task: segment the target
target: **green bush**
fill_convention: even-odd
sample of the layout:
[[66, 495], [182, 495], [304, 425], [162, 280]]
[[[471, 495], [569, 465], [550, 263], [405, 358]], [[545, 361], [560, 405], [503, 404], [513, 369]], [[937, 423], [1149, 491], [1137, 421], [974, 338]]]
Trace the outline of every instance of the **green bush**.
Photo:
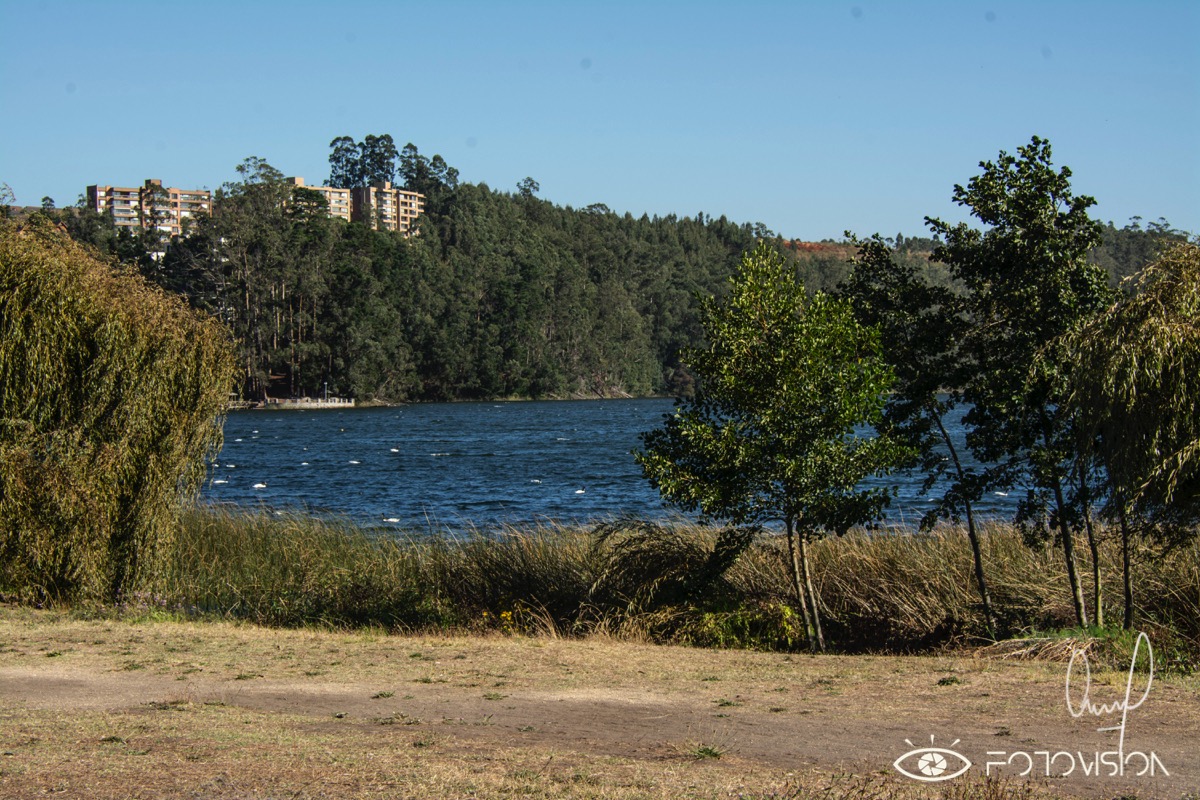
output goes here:
[[803, 620], [791, 606], [782, 602], [766, 603], [747, 603], [726, 611], [709, 611], [690, 615], [674, 634], [674, 638], [689, 644], [705, 647], [730, 648], [746, 648], [766, 650], [792, 650], [802, 648], [806, 643]]
[[153, 586], [175, 530], [180, 501], [197, 491], [205, 474], [207, 458], [220, 447], [220, 419], [234, 372], [230, 343], [221, 327], [133, 275], [100, 261], [46, 219], [36, 215], [22, 229], [0, 219], [0, 521], [0, 588], [28, 601], [113, 600]]

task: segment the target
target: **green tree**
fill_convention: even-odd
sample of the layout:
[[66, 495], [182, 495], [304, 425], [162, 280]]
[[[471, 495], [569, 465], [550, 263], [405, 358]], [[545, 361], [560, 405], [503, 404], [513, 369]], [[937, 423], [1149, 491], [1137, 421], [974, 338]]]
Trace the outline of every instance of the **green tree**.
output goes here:
[[881, 428], [911, 448], [927, 476], [924, 487], [927, 492], [948, 478], [950, 483], [934, 507], [921, 520], [922, 529], [932, 527], [939, 517], [965, 518], [973, 555], [975, 578], [987, 632], [995, 638], [998, 631], [985, 573], [981, 544], [973, 507], [983, 491], [978, 475], [960, 458], [960, 443], [954, 442], [943, 420], [961, 401], [965, 366], [959, 344], [969, 325], [963, 312], [964, 298], [945, 288], [930, 285], [910, 262], [898, 259], [896, 249], [877, 235], [863, 242], [847, 236], [860, 247], [850, 278], [841, 288], [842, 294], [850, 299], [861, 324], [877, 327], [887, 345], [883, 354], [896, 373], [896, 383], [885, 408]]
[[886, 472], [906, 454], [886, 435], [862, 439], [855, 428], [878, 421], [893, 374], [882, 358], [878, 333], [857, 323], [849, 304], [819, 292], [809, 300], [803, 285], [772, 247], [762, 242], [741, 261], [740, 271], [731, 279], [729, 301], [708, 300], [702, 307], [708, 347], [692, 351], [684, 358], [699, 382], [694, 399], [682, 401], [661, 428], [644, 433], [636, 457], [645, 475], [667, 500], [686, 510], [742, 526], [782, 522], [787, 533], [793, 588], [805, 619], [811, 648], [825, 649], [818, 602], [808, 557], [808, 542], [830, 532], [843, 533], [852, 526], [877, 519], [890, 496], [886, 489], [858, 489], [864, 478]]
[[391, 134], [376, 135], [368, 134], [361, 143], [349, 136], [338, 136], [330, 142], [331, 152], [329, 158], [331, 171], [328, 186], [340, 188], [358, 188], [378, 182], [394, 182], [396, 175], [396, 162], [399, 155]]
[[388, 182], [394, 181], [395, 177], [398, 152], [393, 139], [390, 134], [377, 135], [367, 135], [359, 147], [360, 154], [361, 170], [365, 184]]
[[101, 254], [112, 254], [115, 250], [118, 233], [111, 215], [99, 212], [85, 203], [80, 203], [76, 207], [66, 210], [61, 219], [73, 240], [92, 246]]
[[430, 161], [430, 169], [433, 176], [440, 185], [448, 189], [453, 189], [457, 187], [459, 174], [457, 169], [448, 165], [448, 164], [440, 154], [435, 154]]
[[[962, 342], [964, 360], [970, 367], [963, 377], [964, 399], [973, 405], [964, 418], [970, 429], [967, 442], [979, 461], [991, 464], [983, 479], [995, 488], [1025, 481], [1031, 486], [1017, 519], [1034, 536], [1055, 528], [1062, 543], [1077, 621], [1083, 627], [1089, 623], [1074, 549], [1074, 533], [1087, 518], [1089, 488], [1086, 471], [1079, 468], [1072, 418], [1063, 401], [1069, 365], [1064, 353], [1051, 347], [1058, 337], [1105, 309], [1114, 297], [1103, 270], [1089, 262], [1088, 253], [1101, 242], [1101, 226], [1087, 215], [1095, 199], [1071, 193], [1069, 168], [1053, 169], [1049, 142], [1036, 136], [1014, 156], [1002, 151], [996, 161], [981, 162], [982, 173], [972, 178], [966, 187], [955, 185], [953, 198], [987, 227], [983, 230], [926, 217], [930, 230], [943, 241], [932, 256], [947, 266], [966, 291], [965, 311], [972, 322]], [[1100, 595], [1098, 559], [1093, 558], [1097, 615]]]
[[421, 154], [416, 146], [410, 142], [399, 152], [397, 174], [402, 179], [406, 189], [425, 195], [430, 204], [434, 203], [448, 190], [452, 190], [458, 186], [458, 170], [452, 167], [439, 155], [434, 155], [431, 159]]
[[532, 199], [540, 190], [540, 184], [531, 177], [527, 177], [518, 183], [518, 190], [521, 197], [527, 200]]
[[318, 191], [310, 188], [298, 186], [293, 189], [288, 209], [291, 215], [296, 218], [318, 218], [328, 214], [329, 205], [325, 195]]
[[329, 156], [329, 160], [331, 171], [328, 183], [329, 187], [342, 188], [357, 188], [365, 185], [365, 177], [363, 172], [358, 143], [350, 136], [338, 136], [330, 142], [331, 152]]
[[1173, 545], [1195, 538], [1200, 517], [1200, 421], [1194, 408], [1200, 393], [1200, 246], [1185, 243], [1175, 245], [1135, 277], [1136, 290], [1101, 314], [1065, 336], [1061, 347], [1073, 360], [1067, 407], [1077, 418], [1080, 447], [1084, 457], [1097, 459], [1107, 477], [1107, 514], [1119, 522], [1122, 535], [1125, 628], [1133, 627], [1133, 588], [1130, 575], [1130, 539], [1135, 527]]
[[[680, 360], [681, 351], [702, 341], [698, 297], [723, 291], [743, 252], [753, 244], [754, 227], [714, 218], [642, 217], [560, 207], [538, 197], [493, 191], [483, 184], [459, 184], [456, 171], [437, 156], [427, 160], [410, 145], [400, 157], [402, 172], [429, 191], [420, 235], [406, 238], [385, 231], [365, 232], [328, 218], [322, 197], [305, 187], [293, 187], [263, 158], [250, 158], [238, 167], [238, 179], [216, 191], [214, 216], [204, 216], [162, 248], [147, 249], [144, 237], [87, 208], [73, 209], [63, 217], [71, 235], [142, 269], [147, 277], [223, 320], [235, 334], [248, 398], [311, 394], [329, 380], [331, 390], [357, 397], [394, 400], [687, 392], [692, 382]], [[332, 144], [344, 161], [330, 166], [348, 176], [360, 170], [359, 142], [342, 136]]]
[[1110, 222], [1104, 227], [1102, 244], [1091, 253], [1092, 260], [1108, 272], [1113, 286], [1121, 286], [1130, 291], [1138, 284], [1134, 281], [1124, 281], [1156, 260], [1163, 251], [1172, 245], [1187, 242], [1192, 238], [1187, 232], [1175, 229], [1164, 219], [1142, 226], [1140, 217], [1134, 217], [1125, 226], [1119, 229]]

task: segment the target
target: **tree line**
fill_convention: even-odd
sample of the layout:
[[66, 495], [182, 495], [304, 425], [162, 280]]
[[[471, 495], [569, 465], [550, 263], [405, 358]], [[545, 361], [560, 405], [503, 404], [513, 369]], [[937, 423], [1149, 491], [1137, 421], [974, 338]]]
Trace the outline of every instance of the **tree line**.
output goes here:
[[[825, 647], [807, 553], [808, 541], [880, 520], [889, 492], [862, 488], [862, 479], [906, 467], [924, 470], [934, 503], [922, 524], [931, 527], [939, 518], [966, 519], [984, 626], [993, 637], [1009, 632], [993, 605], [974, 508], [986, 491], [1018, 494], [1017, 526], [1030, 544], [1061, 546], [1077, 625], [1105, 625], [1097, 513], [1111, 522], [1121, 538], [1125, 628], [1133, 625], [1135, 605], [1130, 566], [1135, 538], [1172, 546], [1194, 539], [1200, 519], [1200, 422], [1194, 411], [1200, 392], [1200, 246], [1163, 224], [1142, 232], [1136, 221], [1117, 242], [1176, 241], [1163, 251], [1142, 250], [1151, 262], [1121, 287], [1095, 257], [1108, 230], [1087, 214], [1095, 199], [1072, 192], [1069, 168], [1054, 169], [1049, 142], [1036, 136], [1014, 155], [1004, 152], [952, 195], [983, 227], [926, 217], [932, 237], [931, 272], [896, 240], [849, 238], [857, 250], [843, 282], [810, 296], [797, 270], [767, 246], [747, 254], [731, 280], [729, 300], [710, 300], [702, 309], [706, 343], [683, 357], [698, 376], [698, 389], [656, 430], [645, 433], [638, 459], [646, 476], [673, 504], [732, 524], [716, 545], [734, 553], [749, 546], [746, 530], [770, 521], [783, 524], [791, 554], [793, 585], [813, 650]], [[964, 405], [965, 442], [952, 438], [942, 420], [954, 406]], [[1086, 597], [1082, 564], [1091, 564], [1091, 597]], [[982, 466], [964, 466], [964, 449]]]
[[[377, 137], [358, 143], [345, 137], [332, 143], [331, 181], [351, 185], [389, 175], [427, 194], [428, 207], [413, 238], [329, 218], [321, 195], [292, 185], [263, 158], [249, 158], [216, 194], [214, 216], [196, 219], [183, 236], [167, 242], [154, 231], [116, 230], [110, 219], [82, 208], [36, 212], [214, 316], [234, 335], [239, 388], [246, 397], [335, 393], [365, 399], [428, 400], [672, 392], [686, 398], [673, 422], [646, 438], [642, 466], [670, 500], [744, 527], [778, 519], [790, 534], [794, 587], [815, 647], [822, 646], [819, 609], [804, 551], [809, 540], [879, 518], [887, 493], [857, 491], [862, 476], [908, 466], [923, 468], [940, 494], [926, 521], [965, 519], [973, 547], [981, 613], [993, 634], [1005, 631], [991, 601], [973, 508], [986, 491], [1019, 492], [1017, 524], [1031, 542], [1061, 546], [1077, 623], [1104, 623], [1095, 514], [1113, 523], [1123, 540], [1126, 627], [1135, 613], [1128, 563], [1140, 538], [1174, 545], [1193, 537], [1200, 507], [1200, 431], [1194, 413], [1200, 355], [1194, 312], [1200, 305], [1200, 250], [1166, 222], [1106, 227], [1087, 215], [1095, 200], [1072, 193], [1067, 168], [1053, 169], [1049, 144], [1036, 137], [1014, 155], [1003, 153], [952, 195], [983, 227], [927, 219], [930, 237], [869, 238], [811, 244], [789, 242], [762, 227], [699, 214], [692, 218], [618, 215], [599, 203], [579, 210], [542, 201], [531, 177], [510, 193], [462, 182], [445, 161]], [[966, 404], [966, 440], [953, 441], [940, 421], [957, 404]], [[749, 539], [733, 529], [721, 542], [723, 563]], [[879, 433], [868, 446], [854, 433], [866, 423]], [[967, 468], [958, 454], [967, 449], [983, 467]], [[1092, 595], [1081, 568], [1090, 562]]]
[[[226, 322], [237, 344], [242, 397], [337, 395], [390, 402], [461, 399], [688, 394], [693, 381], [679, 354], [703, 341], [700, 298], [723, 294], [742, 254], [763, 240], [779, 251], [810, 291], [831, 291], [848, 278], [856, 251], [852, 241], [809, 244], [787, 241], [763, 226], [708, 215], [651, 217], [616, 214], [600, 203], [577, 209], [542, 200], [536, 180], [525, 178], [512, 193], [460, 181], [458, 172], [439, 155], [427, 157], [410, 143], [401, 148], [386, 134], [335, 138], [330, 144], [330, 186], [351, 188], [385, 180], [426, 195], [426, 208], [413, 238], [327, 217], [324, 197], [308, 188], [292, 186], [267, 160], [251, 157], [238, 166], [238, 178], [215, 191], [213, 217], [193, 219], [184, 236], [169, 240], [157, 231], [118, 230], [106, 216], [83, 208], [55, 210], [48, 197], [43, 213], [62, 221], [72, 236], [127, 264], [136, 264], [145, 276]], [[1090, 256], [1116, 280], [1147, 263], [1162, 243], [1187, 237], [1161, 220], [1143, 228], [1137, 219], [1122, 229], [1109, 224]], [[909, 265], [925, 282], [960, 293], [964, 288], [943, 263], [931, 257], [940, 240], [934, 236], [884, 238], [892, 258]]]
[[539, 199], [533, 179], [524, 180], [517, 192], [496, 191], [483, 184], [463, 184], [439, 156], [427, 159], [409, 144], [392, 162], [375, 141], [368, 150], [334, 139], [331, 184], [350, 185], [391, 175], [426, 196], [426, 210], [411, 238], [328, 217], [320, 194], [285, 182], [282, 173], [261, 158], [249, 158], [238, 167], [239, 178], [215, 192], [213, 217], [195, 219], [184, 236], [164, 242], [153, 232], [116, 231], [106, 216], [80, 208], [59, 215], [74, 237], [139, 268], [147, 278], [182, 295], [227, 323], [237, 342], [244, 397], [317, 395], [325, 391], [366, 400], [396, 401], [536, 397], [643, 395], [687, 390], [687, 375], [679, 369], [678, 352], [698, 337], [697, 298], [716, 290], [755, 238], [754, 227], [700, 214], [693, 218], [618, 215], [599, 204], [576, 210]]

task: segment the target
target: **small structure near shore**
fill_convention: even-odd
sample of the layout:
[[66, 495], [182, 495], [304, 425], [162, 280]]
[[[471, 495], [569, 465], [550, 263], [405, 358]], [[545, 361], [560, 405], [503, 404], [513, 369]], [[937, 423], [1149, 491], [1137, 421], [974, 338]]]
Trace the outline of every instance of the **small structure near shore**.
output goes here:
[[270, 398], [260, 401], [253, 401], [230, 399], [227, 406], [228, 410], [307, 410], [330, 409], [343, 409], [355, 407], [355, 400], [350, 398], [333, 397], [319, 398], [301, 397], [299, 398]]
[[269, 410], [300, 410], [323, 409], [340, 409], [351, 408], [355, 406], [355, 400], [351, 398], [331, 397], [319, 398], [301, 397], [299, 398], [267, 398], [263, 403], [256, 405], [257, 408]]

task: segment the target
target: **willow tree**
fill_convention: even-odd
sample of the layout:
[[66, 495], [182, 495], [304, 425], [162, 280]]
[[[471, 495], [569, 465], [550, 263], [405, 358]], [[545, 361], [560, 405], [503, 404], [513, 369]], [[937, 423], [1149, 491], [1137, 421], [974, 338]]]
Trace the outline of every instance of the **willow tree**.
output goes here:
[[78, 599], [119, 600], [133, 591], [152, 588], [175, 530], [176, 510], [202, 484], [208, 457], [221, 443], [220, 419], [231, 386], [233, 367], [230, 343], [220, 326], [132, 274], [105, 264], [55, 226], [35, 216], [23, 230], [0, 220], [0, 465], [0, 586], [32, 600]]
[[1121, 524], [1126, 629], [1133, 625], [1133, 590], [1130, 572], [1130, 540], [1133, 527], [1152, 533], [1171, 545], [1194, 538], [1200, 518], [1200, 420], [1195, 411], [1200, 392], [1200, 246], [1179, 243], [1133, 278], [1135, 290], [1107, 311], [1064, 337], [1063, 349], [1073, 357], [1068, 408], [1077, 415], [1081, 451], [1099, 462], [1107, 477], [1107, 513]]
[[825, 647], [808, 553], [808, 543], [830, 532], [843, 533], [852, 526], [877, 519], [890, 494], [883, 488], [859, 488], [864, 478], [885, 472], [900, 460], [901, 450], [889, 437], [860, 438], [855, 429], [878, 420], [893, 373], [881, 356], [878, 332], [857, 322], [849, 303], [818, 292], [810, 300], [800, 279], [767, 244], [761, 244], [743, 257], [726, 302], [709, 299], [701, 308], [708, 347], [691, 351], [684, 360], [698, 381], [694, 398], [681, 400], [662, 427], [642, 434], [643, 449], [635, 455], [645, 475], [668, 501], [688, 511], [699, 510], [705, 518], [726, 520], [740, 526], [782, 523], [786, 532], [792, 581], [813, 650]]

